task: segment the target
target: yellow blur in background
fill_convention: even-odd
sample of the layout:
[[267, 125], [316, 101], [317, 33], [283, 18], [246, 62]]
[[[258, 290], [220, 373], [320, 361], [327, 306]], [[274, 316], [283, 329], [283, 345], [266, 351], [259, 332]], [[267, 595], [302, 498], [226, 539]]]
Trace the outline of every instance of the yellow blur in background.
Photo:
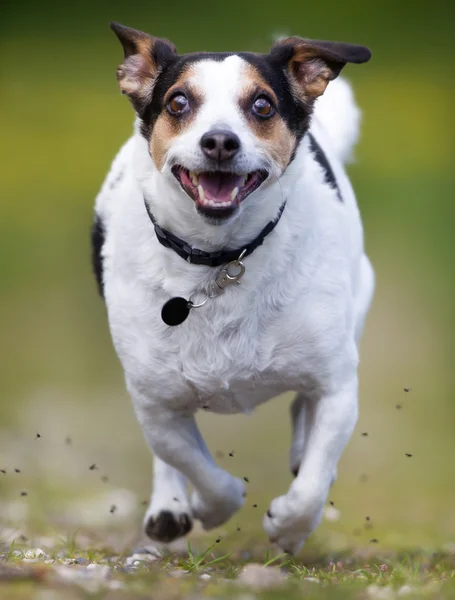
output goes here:
[[[104, 307], [91, 274], [89, 236], [94, 198], [117, 150], [132, 131], [133, 111], [117, 89], [115, 71], [123, 52], [108, 26], [111, 19], [172, 40], [180, 52], [238, 50], [267, 52], [275, 35], [290, 34], [364, 44], [372, 47], [373, 60], [365, 66], [345, 68], [365, 117], [356, 162], [349, 169], [364, 220], [367, 250], [377, 273], [377, 291], [361, 348], [360, 422], [342, 459], [331, 498], [338, 512], [333, 520], [326, 520], [314, 537], [325, 545], [365, 545], [374, 534], [363, 526], [368, 515], [378, 540], [394, 546], [449, 543], [455, 534], [454, 403], [453, 331], [455, 182], [453, 109], [455, 98], [453, 21], [455, 5], [439, 0], [425, 6], [412, 2], [332, 0], [321, 2], [214, 2], [130, 3], [111, 1], [66, 3], [25, 1], [1, 8], [0, 131], [0, 387], [0, 481], [0, 531], [42, 531], [53, 527], [67, 534], [80, 527], [113, 526], [137, 533], [151, 483], [151, 460], [124, 387], [122, 372], [111, 345]], [[288, 487], [289, 395], [260, 408], [253, 417], [201, 416], [201, 427], [220, 464], [238, 476], [250, 478], [247, 505], [226, 529], [241, 523], [245, 534], [256, 535], [270, 500]], [[120, 509], [113, 515], [108, 509], [114, 502]]]

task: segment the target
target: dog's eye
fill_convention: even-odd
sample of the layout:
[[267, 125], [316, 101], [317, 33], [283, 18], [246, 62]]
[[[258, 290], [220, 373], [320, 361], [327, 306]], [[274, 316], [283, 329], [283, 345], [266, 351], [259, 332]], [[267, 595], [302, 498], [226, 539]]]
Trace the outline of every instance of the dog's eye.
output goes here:
[[167, 103], [167, 109], [171, 114], [176, 115], [181, 115], [189, 109], [189, 103], [187, 97], [183, 93], [179, 92], [174, 95]]
[[265, 96], [261, 95], [256, 98], [253, 104], [252, 109], [255, 114], [261, 117], [265, 118], [269, 118], [274, 114], [275, 110], [272, 104], [269, 99]]

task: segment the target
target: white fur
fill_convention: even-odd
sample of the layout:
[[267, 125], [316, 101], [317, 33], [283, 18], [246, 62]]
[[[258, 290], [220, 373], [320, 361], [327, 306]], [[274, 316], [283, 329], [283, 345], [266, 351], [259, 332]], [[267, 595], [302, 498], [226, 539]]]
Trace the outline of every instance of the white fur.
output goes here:
[[[295, 159], [279, 180], [273, 178], [245, 200], [238, 217], [221, 226], [210, 225], [197, 214], [191, 199], [181, 190], [168, 169], [174, 160], [190, 169], [203, 169], [197, 140], [208, 128], [221, 123], [233, 129], [243, 143], [238, 166], [247, 171], [267, 164], [267, 157], [242, 118], [235, 101], [242, 84], [242, 60], [234, 56], [220, 63], [200, 62], [196, 76], [208, 99], [192, 128], [172, 145], [168, 161], [160, 174], [149, 155], [146, 142], [137, 131], [121, 150], [96, 201], [96, 211], [106, 224], [106, 242], [103, 249], [105, 296], [113, 342], [124, 369], [128, 389], [149, 446], [157, 458], [152, 499], [146, 518], [158, 518], [161, 511], [171, 511], [178, 521], [182, 511], [209, 528], [225, 522], [243, 503], [244, 484], [216, 466], [197, 428], [193, 415], [203, 405], [218, 413], [245, 412], [287, 390], [296, 390], [300, 396], [294, 408], [294, 440], [291, 452], [291, 466], [300, 470], [288, 493], [273, 501], [263, 524], [268, 535], [286, 551], [295, 552], [319, 522], [340, 455], [351, 434], [357, 418], [357, 385], [358, 341], [373, 292], [373, 272], [364, 253], [362, 227], [354, 195], [342, 165], [357, 135], [358, 111], [347, 83], [329, 84], [326, 98], [318, 102], [312, 130], [331, 162], [344, 202], [339, 202], [335, 191], [324, 182], [324, 175], [304, 139]], [[193, 291], [206, 289], [218, 270], [184, 262], [175, 252], [159, 245], [144, 207], [144, 193], [159, 224], [200, 249], [240, 248], [254, 238], [269, 220], [274, 218], [284, 198], [288, 202], [277, 227], [245, 262], [246, 272], [240, 283], [198, 309], [193, 309], [185, 323], [171, 329], [159, 318], [162, 305], [173, 296], [189, 297]], [[191, 498], [187, 497], [182, 473], [195, 489]], [[270, 161], [267, 168], [278, 170]], [[110, 189], [121, 173], [122, 179]]]
[[352, 159], [352, 150], [359, 137], [361, 114], [359, 109], [355, 102], [352, 88], [347, 81], [342, 78], [338, 78], [331, 82], [323, 95], [317, 99], [313, 119], [322, 123], [330, 140], [330, 144], [342, 162], [347, 163]]

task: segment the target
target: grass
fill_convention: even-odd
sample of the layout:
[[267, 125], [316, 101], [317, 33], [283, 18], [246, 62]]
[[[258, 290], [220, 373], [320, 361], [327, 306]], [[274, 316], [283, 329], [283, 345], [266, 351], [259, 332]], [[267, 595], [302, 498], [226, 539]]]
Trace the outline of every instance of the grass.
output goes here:
[[[66, 598], [147, 599], [173, 600], [203, 598], [236, 599], [243, 600], [256, 598], [266, 600], [307, 598], [311, 599], [338, 598], [437, 598], [442, 599], [455, 597], [455, 556], [449, 552], [440, 552], [431, 550], [395, 551], [387, 549], [378, 552], [369, 548], [357, 548], [327, 555], [321, 552], [307, 553], [305, 560], [280, 555], [271, 557], [270, 550], [255, 546], [248, 555], [235, 547], [236, 543], [230, 538], [211, 545], [199, 553], [189, 542], [185, 556], [168, 555], [152, 563], [145, 562], [135, 568], [134, 573], [123, 573], [124, 557], [113, 556], [109, 551], [79, 548], [69, 540], [64, 551], [59, 550], [49, 556], [54, 564], [43, 564], [43, 560], [29, 564], [24, 562], [24, 553], [20, 554], [16, 545], [12, 545], [0, 560], [0, 600], [19, 600], [33, 598]], [[65, 560], [64, 554], [83, 557], [100, 564], [111, 564], [110, 578], [91, 589], [86, 587], [86, 580], [64, 583], [55, 577], [54, 565]], [[242, 573], [245, 566], [252, 563], [285, 575], [275, 583], [262, 588], [263, 575], [259, 574], [258, 585], [252, 585], [242, 581]], [[81, 572], [85, 567], [67, 564], [66, 568]], [[223, 546], [231, 551], [223, 554]]]
[[188, 559], [180, 559], [178, 565], [189, 573], [195, 573], [199, 571], [203, 568], [209, 567], [226, 560], [231, 555], [228, 554], [207, 560], [212, 551], [221, 540], [221, 538], [217, 538], [216, 542], [207, 548], [204, 552], [200, 553], [194, 552], [189, 541], [188, 542]]

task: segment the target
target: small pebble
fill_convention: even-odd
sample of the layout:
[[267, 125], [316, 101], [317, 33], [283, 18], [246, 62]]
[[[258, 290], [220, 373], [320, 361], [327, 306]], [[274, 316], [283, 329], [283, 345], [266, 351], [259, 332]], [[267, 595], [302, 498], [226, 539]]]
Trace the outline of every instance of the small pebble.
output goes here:
[[87, 571], [91, 571], [95, 573], [100, 577], [105, 579], [108, 575], [110, 571], [110, 567], [106, 565], [102, 565], [95, 563], [90, 563], [86, 568]]
[[175, 578], [181, 578], [185, 577], [188, 573], [186, 570], [174, 570], [169, 572], [169, 576]]
[[317, 578], [313, 577], [305, 577], [304, 580], [310, 582], [316, 583], [320, 583], [320, 582]]
[[394, 593], [392, 587], [381, 587], [377, 585], [373, 584], [367, 587], [366, 590], [368, 597], [377, 600], [386, 600], [390, 599], [394, 597]]
[[286, 579], [286, 575], [277, 567], [273, 566], [265, 567], [264, 565], [257, 563], [250, 563], [243, 568], [240, 573], [237, 580], [240, 583], [246, 584], [258, 588], [268, 588], [281, 585]]
[[89, 562], [87, 558], [83, 557], [78, 557], [75, 559], [75, 563], [81, 565], [85, 565]]
[[134, 553], [131, 558], [134, 560], [142, 562], [155, 562], [158, 560], [158, 556], [148, 552], [146, 553]]
[[398, 589], [397, 594], [399, 596], [406, 596], [414, 593], [415, 592], [415, 588], [409, 585], [405, 584]]
[[43, 557], [47, 557], [45, 553], [42, 549], [38, 548], [33, 548], [35, 549], [30, 549], [25, 552], [24, 555], [25, 558], [31, 559]]
[[202, 573], [204, 574], [200, 575], [200, 579], [203, 580], [207, 580], [211, 579], [211, 575], [210, 575], [207, 573]]

